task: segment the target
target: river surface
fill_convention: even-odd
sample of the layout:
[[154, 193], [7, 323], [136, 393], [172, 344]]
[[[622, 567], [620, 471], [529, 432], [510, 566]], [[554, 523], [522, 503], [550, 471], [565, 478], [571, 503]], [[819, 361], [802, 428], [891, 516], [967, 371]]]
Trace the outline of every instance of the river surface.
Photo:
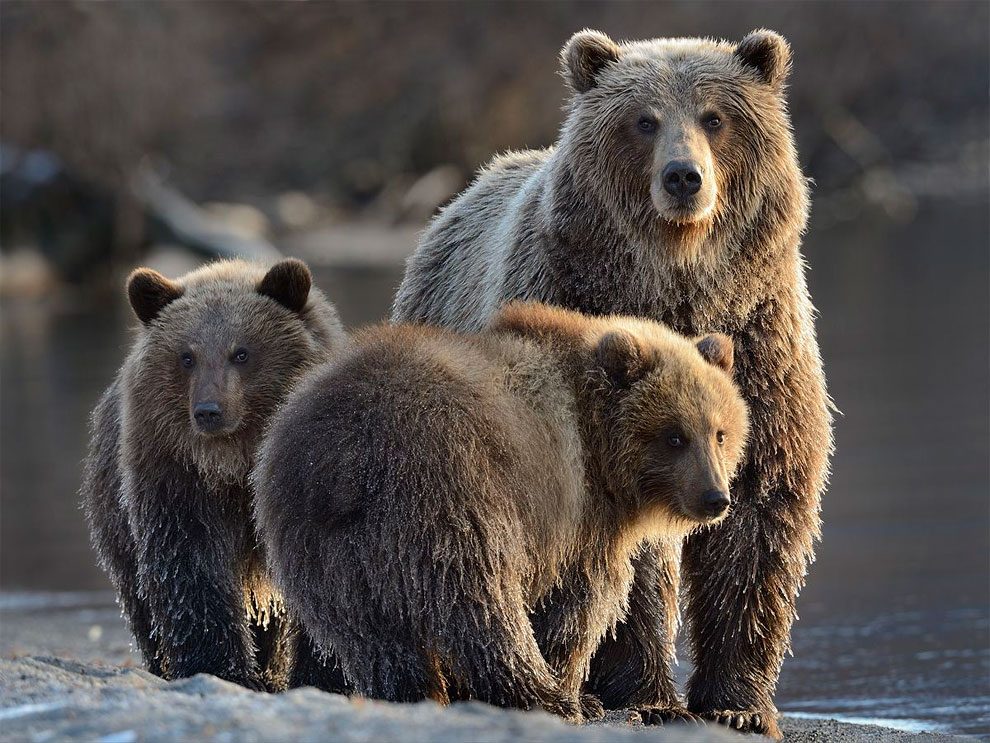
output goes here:
[[[879, 217], [810, 231], [805, 243], [811, 289], [821, 313], [818, 328], [832, 395], [843, 414], [836, 422], [837, 449], [829, 491], [824, 502], [824, 537], [799, 605], [800, 619], [793, 632], [793, 654], [784, 665], [776, 702], [784, 712], [882, 723], [896, 727], [967, 733], [990, 739], [990, 491], [988, 413], [990, 309], [988, 302], [988, 217], [986, 203], [941, 204], [921, 209], [912, 222], [899, 224]], [[127, 352], [130, 318], [124, 303], [80, 308], [67, 302], [3, 300], [0, 327], [0, 583], [4, 590], [105, 590], [108, 585], [93, 560], [77, 498], [88, 412]], [[317, 279], [352, 325], [383, 318], [401, 274], [397, 268], [318, 271]]]

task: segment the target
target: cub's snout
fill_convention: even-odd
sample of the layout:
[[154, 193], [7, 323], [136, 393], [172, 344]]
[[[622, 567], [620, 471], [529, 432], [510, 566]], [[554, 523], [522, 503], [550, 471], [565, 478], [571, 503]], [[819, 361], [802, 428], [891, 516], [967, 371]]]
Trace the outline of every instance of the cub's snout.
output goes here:
[[215, 433], [223, 429], [224, 425], [223, 409], [219, 403], [212, 401], [196, 403], [193, 409], [193, 417], [196, 428], [203, 433]]
[[704, 493], [701, 498], [701, 507], [703, 512], [710, 518], [717, 518], [722, 516], [728, 511], [730, 504], [730, 499], [728, 493], [720, 490], [709, 490]]

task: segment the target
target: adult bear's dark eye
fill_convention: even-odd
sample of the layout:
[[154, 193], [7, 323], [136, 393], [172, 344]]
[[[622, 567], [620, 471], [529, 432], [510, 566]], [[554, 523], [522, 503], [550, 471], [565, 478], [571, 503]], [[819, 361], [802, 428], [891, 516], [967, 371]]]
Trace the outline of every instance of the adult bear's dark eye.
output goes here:
[[246, 349], [242, 348], [236, 351], [233, 357], [233, 361], [238, 364], [246, 363], [248, 359], [248, 352]]
[[718, 444], [721, 445], [723, 444], [725, 439], [725, 435], [723, 431], [718, 431], [716, 434], [716, 439]]
[[720, 128], [722, 124], [721, 118], [716, 113], [708, 113], [703, 118], [703, 123], [706, 128], [713, 130]]
[[667, 440], [668, 445], [674, 448], [682, 448], [686, 443], [686, 438], [679, 432], [674, 432], [668, 435]]
[[183, 367], [188, 369], [193, 367], [195, 364], [195, 360], [192, 354], [188, 352], [183, 352], [180, 357], [180, 362]]
[[649, 134], [655, 133], [657, 129], [657, 122], [648, 116], [641, 116], [637, 125], [639, 130], [644, 133]]

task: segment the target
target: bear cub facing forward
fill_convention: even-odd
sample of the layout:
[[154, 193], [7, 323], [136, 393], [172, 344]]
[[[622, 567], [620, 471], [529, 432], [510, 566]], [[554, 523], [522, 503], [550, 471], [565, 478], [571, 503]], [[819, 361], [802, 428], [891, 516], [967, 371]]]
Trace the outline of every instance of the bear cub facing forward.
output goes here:
[[643, 540], [679, 537], [722, 518], [729, 508], [729, 482], [744, 451], [748, 412], [731, 379], [732, 346], [725, 336], [711, 335], [692, 342], [655, 322], [624, 317], [593, 318], [539, 304], [513, 303], [502, 310], [487, 331], [471, 335], [422, 326], [383, 326], [364, 333], [350, 352], [312, 373], [274, 418], [256, 465], [256, 520], [276, 583], [317, 645], [336, 656], [349, 683], [361, 694], [397, 701], [478, 699], [502, 706], [540, 707], [576, 722], [602, 713], [599, 702], [580, 693], [594, 649], [624, 614], [633, 572], [630, 560]]
[[214, 263], [173, 281], [147, 268], [134, 271], [126, 284], [130, 303], [141, 324], [140, 333], [121, 370], [96, 407], [82, 495], [95, 549], [115, 588], [127, 622], [149, 670], [170, 679], [204, 672], [257, 689], [281, 690], [292, 681], [335, 688], [334, 671], [322, 668], [305, 639], [284, 615], [280, 598], [272, 588], [251, 522], [252, 489], [247, 479], [267, 420], [301, 374], [345, 345], [345, 336], [335, 310], [312, 284], [307, 266], [290, 258], [266, 269], [239, 261]]

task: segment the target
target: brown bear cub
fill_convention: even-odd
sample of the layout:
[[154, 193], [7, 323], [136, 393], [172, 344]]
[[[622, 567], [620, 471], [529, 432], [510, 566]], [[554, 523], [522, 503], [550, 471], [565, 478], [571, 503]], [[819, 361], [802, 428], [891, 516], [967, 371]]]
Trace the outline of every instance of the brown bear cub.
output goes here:
[[397, 701], [477, 699], [503, 706], [545, 709], [575, 722], [603, 713], [598, 699], [581, 693], [593, 651], [624, 614], [632, 575], [630, 559], [643, 540], [673, 539], [720, 520], [729, 510], [729, 482], [742, 455], [747, 434], [747, 409], [731, 380], [732, 346], [724, 336], [709, 335], [693, 343], [657, 323], [623, 317], [593, 318], [539, 304], [507, 305], [485, 332], [471, 336], [423, 326], [380, 326], [358, 337], [354, 350], [309, 375], [275, 417], [257, 462], [256, 520], [276, 582], [319, 647], [337, 656], [346, 678], [360, 694]]
[[303, 372], [343, 348], [347, 341], [335, 309], [311, 283], [310, 271], [302, 262], [290, 258], [265, 269], [239, 261], [214, 263], [173, 281], [150, 269], [136, 269], [127, 281], [130, 304], [142, 324], [139, 336], [117, 376], [96, 406], [82, 495], [95, 549], [117, 591], [123, 611], [148, 670], [171, 679], [205, 672], [257, 689], [279, 690], [289, 684], [313, 684], [339, 690], [339, 671], [323, 667], [305, 638], [285, 615], [279, 595], [272, 589], [252, 525], [250, 473], [256, 448], [269, 418]]
[[819, 506], [832, 446], [830, 410], [800, 248], [808, 211], [808, 189], [797, 158], [785, 96], [792, 50], [779, 34], [758, 29], [737, 43], [700, 39], [658, 39], [619, 43], [596, 31], [577, 32], [562, 50], [563, 73], [572, 94], [555, 147], [496, 157], [471, 186], [440, 213], [425, 232], [395, 299], [393, 321], [429, 323], [460, 331], [480, 330], [505, 301], [528, 298], [594, 314], [616, 313], [649, 317], [691, 337], [715, 331], [732, 336], [736, 358], [736, 379], [753, 413], [750, 446], [735, 485], [732, 514], [716, 528], [699, 531], [684, 544], [648, 549], [638, 558], [628, 617], [603, 644], [592, 665], [590, 688], [610, 707], [657, 705], [684, 712], [671, 674], [679, 579], [684, 577], [694, 670], [687, 689], [687, 709], [698, 715], [779, 738], [773, 696], [801, 588], [819, 530]]

